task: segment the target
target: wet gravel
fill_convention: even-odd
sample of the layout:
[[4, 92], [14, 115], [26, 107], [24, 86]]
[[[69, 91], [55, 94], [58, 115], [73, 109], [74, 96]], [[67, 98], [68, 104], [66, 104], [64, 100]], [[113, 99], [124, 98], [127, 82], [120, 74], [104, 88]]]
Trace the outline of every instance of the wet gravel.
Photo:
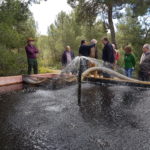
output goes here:
[[0, 150], [150, 150], [150, 89], [139, 88], [120, 86], [103, 86], [88, 84], [84, 84], [82, 87], [82, 103], [80, 107], [77, 104], [77, 85], [69, 86], [59, 89], [54, 90], [41, 87], [28, 87], [16, 92], [5, 93], [0, 95]]

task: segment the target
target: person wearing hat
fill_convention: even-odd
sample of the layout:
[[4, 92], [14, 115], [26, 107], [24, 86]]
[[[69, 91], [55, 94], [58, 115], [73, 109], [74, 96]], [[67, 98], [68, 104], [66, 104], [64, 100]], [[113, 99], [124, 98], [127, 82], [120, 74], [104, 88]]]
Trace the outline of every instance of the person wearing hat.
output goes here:
[[38, 74], [38, 69], [37, 56], [38, 52], [39, 53], [38, 49], [34, 46], [34, 41], [36, 41], [32, 38], [28, 38], [27, 40], [27, 44], [25, 48], [27, 56], [28, 64], [28, 74], [30, 75], [32, 72], [32, 68], [34, 72], [34, 74]]

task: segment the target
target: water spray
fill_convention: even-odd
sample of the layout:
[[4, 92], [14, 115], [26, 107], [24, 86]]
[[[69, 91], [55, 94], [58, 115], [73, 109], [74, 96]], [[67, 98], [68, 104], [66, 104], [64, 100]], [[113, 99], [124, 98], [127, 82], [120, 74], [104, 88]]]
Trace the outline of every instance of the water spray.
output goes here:
[[81, 103], [81, 88], [82, 76], [82, 72], [81, 61], [81, 57], [80, 59], [79, 66], [78, 79], [78, 104], [80, 107]]

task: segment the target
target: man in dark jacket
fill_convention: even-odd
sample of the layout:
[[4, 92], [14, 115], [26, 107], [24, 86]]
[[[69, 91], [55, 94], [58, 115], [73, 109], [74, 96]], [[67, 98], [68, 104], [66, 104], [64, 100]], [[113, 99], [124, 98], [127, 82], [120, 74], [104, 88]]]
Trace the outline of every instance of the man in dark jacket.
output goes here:
[[[79, 49], [79, 56], [82, 56], [89, 57], [91, 48], [95, 47], [95, 44], [88, 45], [86, 40], [82, 40], [81, 43], [81, 45]], [[81, 69], [83, 73], [88, 67], [88, 60], [86, 59], [82, 59], [81, 64]]]
[[62, 61], [61, 59], [62, 63], [63, 68], [64, 67], [71, 63], [71, 62], [74, 58], [75, 57], [73, 52], [70, 47], [71, 46], [67, 46], [65, 51], [63, 52], [62, 57]]
[[[104, 47], [102, 53], [102, 59], [104, 62], [104, 64], [103, 65], [108, 68], [113, 69], [113, 66], [115, 62], [114, 50], [113, 47], [109, 41], [108, 38], [103, 38], [102, 43], [103, 41]], [[103, 73], [103, 76], [107, 78], [110, 78], [111, 76], [111, 75], [107, 73]]]
[[82, 40], [81, 43], [81, 45], [79, 49], [79, 56], [84, 56], [89, 57], [90, 53], [90, 49], [93, 47], [95, 47], [95, 44], [87, 45], [87, 41], [86, 40]]
[[102, 54], [102, 59], [103, 61], [108, 63], [113, 64], [115, 63], [114, 51], [113, 47], [109, 41], [108, 38], [103, 38], [102, 43], [103, 41], [104, 46]]
[[27, 46], [25, 48], [27, 56], [28, 62], [28, 74], [30, 75], [32, 71], [32, 67], [34, 71], [34, 74], [37, 74], [38, 73], [38, 69], [37, 56], [38, 52], [39, 53], [38, 49], [34, 46], [34, 39], [33, 38], [29, 38], [27, 41]]

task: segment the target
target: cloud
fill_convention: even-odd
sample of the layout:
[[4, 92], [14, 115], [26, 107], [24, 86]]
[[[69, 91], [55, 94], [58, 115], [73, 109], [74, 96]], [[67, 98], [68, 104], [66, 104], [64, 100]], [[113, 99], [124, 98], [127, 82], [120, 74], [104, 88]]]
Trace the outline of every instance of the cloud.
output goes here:
[[46, 2], [44, 1], [40, 3], [42, 4], [32, 4], [34, 5], [30, 6], [30, 9], [33, 14], [34, 18], [38, 25], [38, 30], [40, 34], [45, 35], [47, 34], [47, 30], [49, 25], [53, 23], [54, 23], [55, 20], [57, 15], [60, 11], [65, 11], [66, 13], [70, 13], [72, 9], [71, 8], [67, 3], [67, 0], [47, 0]]

